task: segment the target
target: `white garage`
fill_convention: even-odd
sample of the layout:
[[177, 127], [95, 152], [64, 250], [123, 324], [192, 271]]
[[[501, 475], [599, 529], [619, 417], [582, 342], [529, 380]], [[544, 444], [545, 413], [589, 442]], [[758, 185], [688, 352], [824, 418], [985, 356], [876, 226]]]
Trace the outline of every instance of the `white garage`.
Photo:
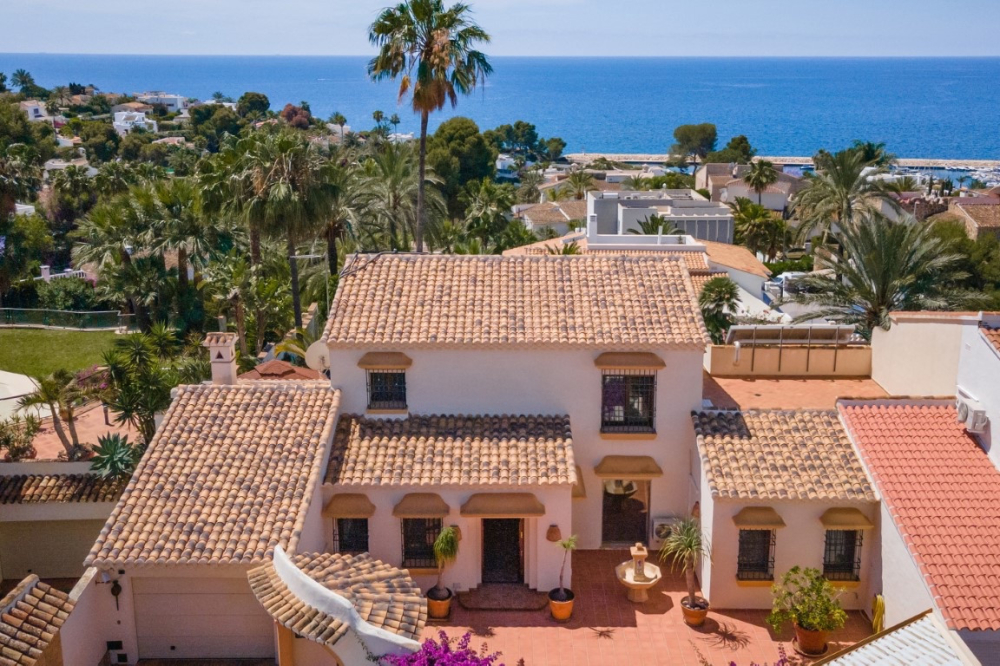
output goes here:
[[179, 578], [137, 577], [132, 579], [132, 587], [139, 658], [266, 658], [275, 656], [273, 621], [252, 594], [247, 579], [243, 578]]

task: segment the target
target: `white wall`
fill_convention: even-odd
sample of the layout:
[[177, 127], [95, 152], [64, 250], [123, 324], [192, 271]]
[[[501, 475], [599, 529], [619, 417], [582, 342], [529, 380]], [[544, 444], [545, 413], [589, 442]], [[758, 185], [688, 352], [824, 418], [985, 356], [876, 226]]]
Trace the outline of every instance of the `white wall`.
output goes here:
[[885, 626], [889, 627], [934, 607], [934, 602], [923, 576], [906, 546], [887, 509], [883, 503], [880, 510], [880, 521], [882, 585], [881, 592], [885, 599]]
[[98, 585], [99, 572], [91, 567], [78, 582], [70, 594], [75, 603], [74, 608], [60, 630], [64, 666], [93, 666], [99, 663], [106, 652], [109, 629], [106, 620], [115, 614], [114, 600], [108, 589], [110, 585]]
[[985, 432], [976, 436], [996, 466], [1000, 468], [1000, 446], [994, 446], [994, 428], [1000, 428], [1000, 365], [1000, 353], [987, 340], [978, 327], [964, 326], [961, 347], [961, 359], [959, 364], [957, 384], [960, 389], [981, 403], [986, 410], [990, 424]]
[[[592, 468], [606, 455], [649, 455], [664, 469], [664, 477], [652, 480], [650, 516], [688, 514], [688, 457], [695, 441], [689, 413], [702, 406], [702, 350], [657, 351], [667, 367], [657, 373], [655, 440], [602, 439], [600, 432], [601, 410], [601, 371], [593, 363], [601, 350], [549, 350], [527, 349], [486, 350], [401, 350], [386, 348], [379, 351], [403, 351], [414, 360], [407, 374], [407, 397], [411, 414], [537, 414], [570, 416], [575, 460], [582, 468], [587, 498], [573, 501], [573, 533], [579, 534], [579, 548], [593, 549], [601, 546], [602, 492]], [[356, 366], [365, 350], [333, 349], [330, 355], [332, 384], [342, 389], [341, 413], [364, 414], [367, 402], [365, 371]]]
[[[771, 607], [772, 597], [770, 585], [742, 586], [736, 581], [739, 531], [732, 518], [745, 506], [770, 506], [779, 514], [786, 526], [776, 530], [774, 576], [776, 582], [795, 565], [822, 569], [825, 538], [825, 529], [819, 519], [828, 508], [850, 507], [857, 508], [874, 523], [876, 522], [876, 503], [784, 501], [763, 502], [716, 500], [710, 513], [712, 520], [712, 570], [709, 588], [703, 590], [712, 605], [717, 608], [746, 608], [767, 609]], [[846, 590], [840, 599], [844, 609], [867, 609], [870, 605], [870, 591], [877, 582], [872, 581], [871, 562], [877, 555], [870, 541], [874, 530], [864, 530], [859, 585], [842, 583]]]
[[889, 395], [910, 396], [954, 396], [964, 329], [978, 326], [978, 316], [948, 316], [936, 317], [928, 313], [914, 317], [903, 315], [894, 316], [890, 331], [875, 328], [872, 338], [872, 377]]
[[770, 210], [775, 211], [783, 211], [787, 205], [788, 200], [785, 194], [781, 192], [763, 192], [759, 198], [757, 192], [746, 186], [736, 185], [728, 186], [722, 189], [721, 202], [735, 202], [737, 198], [746, 198], [757, 204], [759, 200], [761, 205]]

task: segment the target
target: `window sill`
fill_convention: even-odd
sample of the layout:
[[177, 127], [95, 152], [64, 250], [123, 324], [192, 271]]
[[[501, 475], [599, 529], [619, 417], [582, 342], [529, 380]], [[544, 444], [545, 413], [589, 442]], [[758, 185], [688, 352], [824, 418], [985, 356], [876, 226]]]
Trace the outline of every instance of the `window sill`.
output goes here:
[[600, 434], [600, 439], [613, 440], [655, 440], [657, 435], [655, 431], [643, 432], [606, 432], [602, 431]]
[[846, 589], [853, 589], [858, 588], [861, 584], [860, 580], [847, 581], [829, 580], [829, 581], [834, 587]]
[[736, 579], [737, 586], [742, 587], [771, 587], [774, 583], [773, 579], [771, 580], [744, 580]]
[[387, 415], [405, 415], [409, 413], [407, 408], [400, 409], [366, 408], [366, 414]]
[[409, 568], [403, 567], [406, 572], [411, 576], [420, 575], [437, 575], [438, 571], [435, 567], [415, 567]]

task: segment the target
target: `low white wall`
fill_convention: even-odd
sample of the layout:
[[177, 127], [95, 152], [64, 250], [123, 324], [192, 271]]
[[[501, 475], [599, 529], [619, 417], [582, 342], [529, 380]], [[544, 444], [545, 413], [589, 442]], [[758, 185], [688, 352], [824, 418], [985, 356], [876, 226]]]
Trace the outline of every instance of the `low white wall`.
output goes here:
[[929, 589], [911, 554], [907, 548], [886, 507], [882, 505], [880, 512], [881, 535], [882, 583], [881, 592], [885, 599], [885, 626], [889, 627], [934, 607], [934, 602]]
[[745, 346], [739, 349], [738, 358], [736, 345], [712, 345], [706, 354], [706, 368], [711, 375], [725, 377], [870, 377], [872, 353], [869, 346], [855, 346], [835, 348], [828, 347], [778, 346]]
[[[708, 578], [711, 586], [704, 592], [715, 608], [752, 609], [770, 609], [772, 598], [770, 584], [742, 585], [736, 580], [740, 529], [733, 523], [733, 517], [745, 506], [770, 506], [779, 514], [786, 526], [776, 531], [774, 577], [776, 583], [790, 569], [795, 566], [818, 568], [822, 570], [825, 538], [825, 529], [819, 519], [827, 509], [838, 507], [855, 507], [876, 523], [876, 507], [874, 503], [782, 501], [763, 502], [716, 500], [710, 513], [712, 520], [712, 573]], [[869, 607], [872, 585], [871, 562], [875, 555], [871, 542], [872, 530], [866, 530], [863, 538], [861, 567], [859, 584], [844, 583], [846, 590], [841, 597], [841, 604], [848, 609], [863, 609]]]
[[894, 318], [889, 332], [876, 327], [872, 336], [872, 378], [890, 395], [922, 397], [955, 395], [964, 328], [978, 326], [978, 316], [943, 316], [936, 318], [928, 313], [916, 316], [899, 315]]
[[961, 357], [958, 372], [958, 387], [981, 403], [985, 409], [989, 418], [989, 425], [986, 432], [975, 435], [996, 466], [1000, 467], [1000, 446], [994, 446], [994, 430], [1000, 427], [1000, 383], [997, 378], [1000, 377], [1000, 354], [985, 337], [979, 328], [963, 327], [963, 335]]
[[100, 662], [107, 650], [107, 642], [110, 628], [106, 620], [115, 613], [114, 599], [107, 589], [111, 586], [96, 584], [100, 579], [99, 572], [93, 568], [89, 568], [69, 595], [76, 605], [60, 630], [64, 666], [94, 666]]

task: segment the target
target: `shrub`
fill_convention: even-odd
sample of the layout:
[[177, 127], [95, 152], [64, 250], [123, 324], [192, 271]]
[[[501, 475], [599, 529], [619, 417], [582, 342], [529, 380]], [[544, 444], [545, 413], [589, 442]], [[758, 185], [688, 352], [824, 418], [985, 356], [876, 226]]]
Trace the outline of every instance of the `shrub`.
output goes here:
[[813, 258], [810, 254], [795, 260], [781, 260], [773, 262], [765, 262], [765, 266], [771, 271], [772, 275], [777, 276], [786, 272], [811, 272], [813, 269]]
[[5, 421], [0, 421], [0, 450], [6, 450], [6, 456], [13, 462], [33, 457], [35, 450], [32, 443], [35, 436], [40, 428], [40, 421], [30, 414], [23, 417], [16, 415]]
[[37, 288], [38, 296], [38, 308], [43, 309], [79, 311], [89, 311], [107, 309], [107, 304], [97, 294], [92, 284], [83, 278], [67, 277], [40, 283]]
[[478, 653], [469, 647], [472, 638], [470, 633], [466, 633], [459, 639], [450, 638], [442, 630], [439, 634], [440, 642], [430, 639], [425, 640], [419, 651], [407, 655], [382, 657], [380, 661], [390, 666], [505, 666], [501, 663], [497, 663], [500, 653], [488, 653], [485, 642]]
[[846, 612], [842, 609], [839, 600], [841, 591], [825, 578], [820, 570], [813, 568], [801, 568], [797, 566], [786, 572], [780, 584], [772, 585], [773, 603], [772, 611], [767, 618], [768, 622], [777, 633], [786, 622], [791, 622], [808, 631], [833, 631], [843, 627], [847, 618]]
[[99, 437], [97, 445], [93, 447], [94, 455], [91, 462], [91, 470], [107, 478], [118, 480], [127, 479], [134, 471], [142, 454], [142, 449], [133, 445], [128, 441], [128, 437], [117, 433], [109, 433]]

